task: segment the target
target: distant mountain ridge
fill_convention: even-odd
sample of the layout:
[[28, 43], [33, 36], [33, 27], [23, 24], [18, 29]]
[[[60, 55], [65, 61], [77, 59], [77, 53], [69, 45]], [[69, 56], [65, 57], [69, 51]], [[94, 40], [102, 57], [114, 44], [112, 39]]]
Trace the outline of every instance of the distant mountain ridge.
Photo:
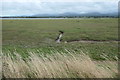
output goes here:
[[41, 14], [31, 15], [37, 17], [47, 16], [45, 17], [52, 16], [57, 16], [55, 17], [60, 16], [118, 16], [118, 13], [117, 12], [111, 13], [103, 13], [105, 14], [96, 12], [87, 13], [79, 14], [80, 13], [76, 13], [66, 12], [68, 13], [56, 14]]
[[47, 17], [45, 18], [50, 17], [120, 17], [120, 12], [118, 13], [119, 12], [105, 13], [94, 12], [86, 13], [79, 13], [69, 12], [65, 12], [67, 13], [55, 14], [41, 14], [29, 15], [15, 16], [0, 16], [4, 18], [5, 17], [9, 17], [7, 18], [12, 17]]

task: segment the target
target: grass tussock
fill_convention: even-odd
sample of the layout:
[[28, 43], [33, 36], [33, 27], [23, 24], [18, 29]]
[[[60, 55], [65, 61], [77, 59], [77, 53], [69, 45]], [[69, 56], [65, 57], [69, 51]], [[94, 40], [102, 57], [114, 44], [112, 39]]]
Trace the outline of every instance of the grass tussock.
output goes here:
[[10, 52], [8, 55], [3, 55], [3, 77], [8, 78], [112, 78], [116, 77], [117, 71], [117, 65], [112, 63], [113, 62], [105, 61], [104, 61], [105, 64], [102, 63], [104, 62], [101, 62], [92, 61], [92, 59], [81, 51], [81, 54], [71, 53], [70, 51], [66, 50], [67, 52], [67, 54], [62, 52], [53, 52], [53, 54], [51, 54], [43, 55], [42, 53], [38, 54], [29, 51], [29, 57], [25, 59], [21, 58], [23, 57], [17, 53], [11, 53], [15, 55], [13, 57]]

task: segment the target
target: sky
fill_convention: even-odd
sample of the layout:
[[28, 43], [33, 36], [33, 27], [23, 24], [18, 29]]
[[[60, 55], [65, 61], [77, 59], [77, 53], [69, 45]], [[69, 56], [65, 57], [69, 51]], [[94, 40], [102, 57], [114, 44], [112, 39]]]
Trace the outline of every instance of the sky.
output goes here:
[[106, 13], [110, 13], [117, 12], [118, 10], [118, 1], [120, 0], [0, 0], [0, 6], [3, 6], [1, 7], [0, 8], [0, 16], [20, 16], [27, 15], [44, 14], [54, 14], [69, 13], [67, 12], [73, 13], [77, 13], [81, 14], [93, 12]]

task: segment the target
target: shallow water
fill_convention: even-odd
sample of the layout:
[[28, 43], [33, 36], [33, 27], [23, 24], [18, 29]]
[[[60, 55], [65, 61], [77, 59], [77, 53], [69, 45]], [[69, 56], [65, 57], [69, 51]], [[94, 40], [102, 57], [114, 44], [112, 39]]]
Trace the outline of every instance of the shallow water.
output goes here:
[[6, 20], [10, 19], [8, 20], [17, 19], [77, 19], [75, 18], [0, 18], [1, 19], [3, 20], [8, 19]]

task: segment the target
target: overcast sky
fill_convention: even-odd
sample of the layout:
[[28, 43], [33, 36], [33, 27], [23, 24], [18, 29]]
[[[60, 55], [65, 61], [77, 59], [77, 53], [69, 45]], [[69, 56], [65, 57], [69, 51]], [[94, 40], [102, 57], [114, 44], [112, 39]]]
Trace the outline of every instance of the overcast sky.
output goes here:
[[69, 12], [76, 13], [82, 13], [80, 14], [91, 12], [109, 13], [110, 13], [119, 11], [118, 10], [118, 1], [120, 0], [1, 0], [2, 4], [0, 4], [3, 7], [0, 7], [0, 8], [2, 12], [0, 12], [0, 16], [11, 16], [22, 15], [26, 15], [43, 14], [56, 14]]

